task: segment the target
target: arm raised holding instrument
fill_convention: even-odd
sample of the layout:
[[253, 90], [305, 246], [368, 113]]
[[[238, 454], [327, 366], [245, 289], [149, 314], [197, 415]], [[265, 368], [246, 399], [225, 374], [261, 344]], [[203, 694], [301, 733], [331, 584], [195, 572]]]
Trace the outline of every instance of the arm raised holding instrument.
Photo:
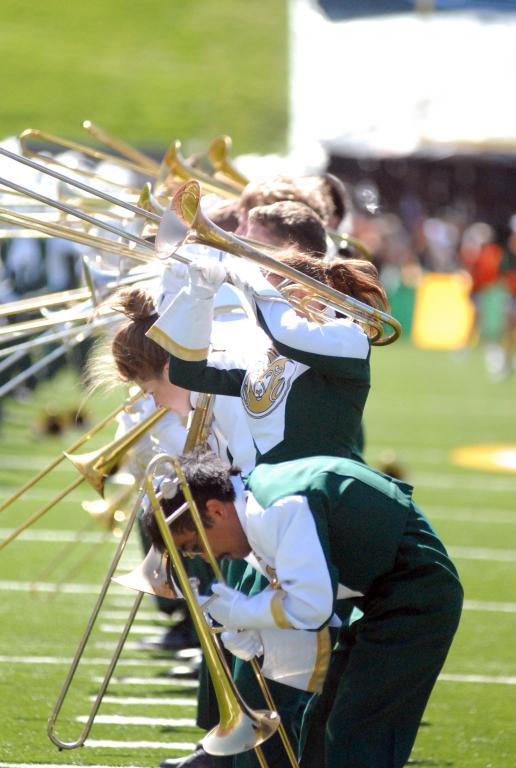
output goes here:
[[[228, 256], [222, 261], [203, 261], [190, 266], [192, 277], [189, 287], [183, 289], [147, 334], [170, 353], [169, 374], [172, 382], [204, 392], [221, 393], [241, 397], [257, 451], [257, 462], [284, 460], [317, 453], [331, 455], [356, 455], [356, 443], [370, 382], [370, 344], [366, 333], [358, 324], [346, 318], [325, 317], [326, 323], [316, 322], [300, 315], [253, 263]], [[242, 290], [254, 309], [258, 322], [269, 339], [265, 346], [258, 336], [245, 338], [236, 345], [210, 343], [213, 324], [213, 296], [226, 277]], [[320, 277], [333, 287], [347, 289], [358, 297], [379, 306], [386, 303], [385, 294], [372, 265], [367, 262], [344, 262], [340, 260], [328, 264], [302, 254], [288, 253], [280, 257], [287, 263], [313, 277]]]

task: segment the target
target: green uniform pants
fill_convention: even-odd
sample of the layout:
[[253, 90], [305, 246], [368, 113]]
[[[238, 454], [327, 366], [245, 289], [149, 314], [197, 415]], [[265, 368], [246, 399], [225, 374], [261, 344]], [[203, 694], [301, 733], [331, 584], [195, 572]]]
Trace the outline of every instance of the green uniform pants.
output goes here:
[[428, 524], [414, 505], [409, 516], [407, 526], [393, 571], [375, 583], [365, 599], [359, 602], [364, 615], [358, 621], [341, 629], [322, 695], [313, 697], [305, 714], [302, 733], [302, 768], [401, 768], [408, 760], [427, 701], [444, 662], [459, 621], [463, 595], [456, 571], [444, 550], [425, 551], [419, 534]]

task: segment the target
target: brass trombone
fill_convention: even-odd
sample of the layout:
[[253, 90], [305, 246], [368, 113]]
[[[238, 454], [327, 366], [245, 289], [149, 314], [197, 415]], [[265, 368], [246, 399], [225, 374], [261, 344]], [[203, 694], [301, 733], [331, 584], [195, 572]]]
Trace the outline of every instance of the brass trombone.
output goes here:
[[[123, 533], [78, 646], [55, 705], [49, 718], [47, 733], [52, 742], [61, 749], [73, 749], [83, 745], [91, 730], [95, 718], [139, 608], [145, 592], [173, 599], [178, 596], [173, 585], [169, 568], [169, 561], [152, 548], [139, 568], [123, 576], [115, 578], [115, 573], [124, 552], [144, 499], [147, 489], [143, 485], [132, 508]], [[83, 728], [77, 739], [66, 743], [56, 735], [56, 723], [65, 700], [107, 594], [111, 581], [137, 589], [138, 593], [133, 604], [103, 679]], [[188, 432], [185, 447], [191, 447], [204, 438], [208, 423], [213, 396], [202, 393], [199, 397]]]
[[232, 143], [231, 137], [224, 135], [214, 139], [208, 149], [208, 158], [215, 171], [216, 175], [220, 175], [224, 181], [226, 179], [241, 190], [248, 184], [248, 179], [236, 169], [229, 159]]
[[[121, 207], [130, 211], [134, 214], [148, 218], [158, 223], [160, 217], [138, 206], [134, 205], [127, 201], [118, 198], [106, 192], [82, 183], [78, 180], [62, 174], [52, 169], [31, 160], [25, 157], [11, 152], [3, 148], [0, 148], [0, 154], [10, 159], [25, 165], [39, 172], [53, 177], [60, 181], [80, 189], [88, 194], [93, 195], [106, 201], [117, 207]], [[69, 212], [65, 205], [57, 205], [55, 201], [49, 202], [49, 199], [31, 190], [29, 190], [8, 180], [1, 178], [0, 183], [20, 194], [32, 197], [46, 205], [58, 208], [66, 213]], [[92, 221], [93, 225], [98, 225], [98, 221]], [[77, 216], [75, 209], [72, 215]]]
[[111, 147], [121, 155], [126, 157], [141, 167], [143, 173], [143, 168], [147, 174], [155, 177], [159, 171], [159, 164], [149, 157], [135, 148], [129, 145], [120, 139], [114, 137], [105, 130], [89, 120], [84, 120], [82, 124], [83, 128], [99, 141], [107, 146]]
[[[96, 249], [106, 253], [112, 253], [120, 257], [130, 258], [139, 262], [148, 263], [157, 261], [152, 256], [153, 248], [147, 241], [139, 247], [135, 247], [96, 235], [92, 235], [82, 229], [77, 229], [75, 224], [66, 225], [67, 219], [62, 223], [47, 223], [39, 219], [8, 210], [0, 207], [0, 221], [20, 227], [20, 233], [23, 227], [27, 232], [34, 231], [36, 237], [57, 237], [81, 244], [89, 248]], [[101, 219], [94, 219], [90, 216], [87, 222], [98, 228], [108, 228]], [[82, 212], [70, 206], [66, 206], [68, 215], [81, 218]], [[116, 233], [119, 238], [129, 239], [131, 233], [117, 228]], [[3, 233], [7, 235], [11, 237], [10, 231], [4, 229]], [[113, 231], [113, 228], [109, 227], [109, 231]], [[26, 192], [31, 195], [30, 190]]]
[[124, 627], [86, 722], [81, 732], [76, 740], [67, 742], [59, 738], [56, 733], [56, 725], [58, 717], [94, 627], [116, 569], [124, 551], [130, 534], [132, 530], [145, 495], [145, 488], [141, 488], [132, 510], [105, 579], [103, 583], [66, 677], [48, 721], [47, 732], [48, 737], [60, 750], [67, 749], [74, 749], [83, 745], [90, 731], [116, 665], [121, 654], [127, 637], [143, 598], [144, 593], [140, 592], [137, 596], [131, 609]]
[[343, 247], [349, 247], [353, 250], [358, 251], [362, 258], [367, 260], [371, 260], [371, 253], [365, 244], [360, 240], [346, 233], [341, 233], [330, 230], [327, 230], [327, 235], [338, 248]]
[[[259, 746], [278, 730], [288, 754], [292, 766], [297, 767], [297, 762], [265, 682], [254, 659], [260, 685], [270, 710], [251, 710], [244, 702], [234, 684], [217, 637], [211, 630], [190, 585], [183, 563], [168, 526], [172, 519], [189, 510], [195, 522], [203, 547], [207, 553], [217, 579], [222, 580], [222, 574], [209, 545], [196, 505], [177, 459], [161, 454], [153, 459], [148, 466], [144, 482], [166, 549], [173, 564], [180, 588], [189, 610], [209, 669], [219, 708], [220, 722], [202, 740], [203, 747], [208, 754], [223, 756], [254, 749], [261, 766], [267, 764]], [[153, 471], [160, 462], [164, 462], [173, 469], [174, 477], [172, 481], [181, 488], [185, 501], [169, 518], [165, 519], [152, 483]]]
[[[105, 477], [125, 453], [141, 438], [144, 433], [166, 413], [167, 408], [158, 408], [145, 419], [130, 430], [120, 438], [95, 451], [78, 456], [66, 451], [9, 498], [0, 507], [0, 512], [4, 511], [7, 507], [40, 479], [47, 474], [65, 458], [71, 462], [81, 475], [50, 501], [34, 513], [4, 539], [0, 544], [0, 550], [5, 547], [85, 480], [103, 497]], [[118, 413], [122, 408], [118, 408], [114, 413], [104, 419], [91, 431], [73, 446], [73, 450], [80, 446]], [[140, 395], [131, 399], [133, 403]]]
[[[115, 419], [122, 411], [132, 406], [145, 395], [140, 389], [128, 398], [119, 406], [102, 419], [84, 435], [69, 448], [67, 452], [72, 453], [82, 446], [109, 423]], [[6, 509], [28, 490], [31, 488], [65, 459], [64, 453], [49, 464], [13, 494], [0, 504], [0, 513]]]
[[201, 185], [204, 191], [228, 198], [232, 198], [239, 195], [241, 191], [241, 187], [232, 182], [218, 180], [188, 164], [181, 152], [181, 143], [175, 139], [171, 144], [164, 156], [158, 176], [155, 190], [158, 198], [164, 194], [168, 197], [171, 190], [176, 190], [177, 186], [187, 181], [194, 179]]
[[[190, 228], [185, 243], [195, 242], [225, 251], [236, 256], [248, 258], [267, 270], [273, 272], [294, 283], [306, 292], [306, 296], [303, 300], [301, 306], [315, 302], [347, 315], [370, 329], [371, 343], [380, 346], [386, 345], [396, 340], [401, 335], [401, 324], [389, 314], [329, 287], [307, 275], [263, 253], [236, 236], [221, 229], [206, 217], [200, 208], [201, 190], [199, 183], [192, 180], [182, 185], [174, 195], [173, 206], [178, 216]], [[392, 329], [390, 334], [386, 335], [384, 326], [388, 326]]]
[[[43, 155], [30, 149], [28, 145], [28, 140], [37, 140], [58, 146], [70, 150], [75, 151], [90, 157], [99, 162], [108, 162], [123, 167], [128, 170], [142, 174], [149, 175], [148, 169], [141, 164], [125, 159], [122, 157], [111, 155], [104, 152], [76, 142], [63, 139], [36, 129], [25, 129], [18, 137], [23, 155], [27, 157], [36, 157], [45, 163], [49, 162], [87, 176], [95, 176], [93, 172], [84, 171], [80, 169], [72, 169], [67, 165], [48, 155]], [[119, 186], [121, 185], [108, 179], [101, 179], [105, 182], [114, 186]]]
[[[60, 339], [72, 339], [80, 331], [90, 334], [96, 329], [112, 321], [112, 317], [115, 313], [105, 305], [99, 307], [99, 302], [111, 293], [121, 287], [143, 282], [156, 277], [156, 272], [134, 272], [118, 278], [115, 272], [102, 272], [83, 255], [83, 268], [87, 286], [81, 288], [36, 296], [4, 304], [0, 309], [0, 317], [6, 317], [23, 312], [41, 311], [44, 317], [15, 322], [0, 327], [0, 341], [16, 341], [25, 336], [57, 326], [64, 327], [51, 334], [42, 334], [25, 344], [32, 349], [32, 345], [46, 344]], [[17, 345], [13, 344], [0, 350], [0, 358], [22, 347], [24, 343]], [[51, 313], [47, 311], [49, 307], [59, 307], [63, 306]]]
[[[124, 486], [109, 499], [98, 499], [91, 501], [85, 501], [81, 503], [81, 507], [90, 517], [86, 525], [76, 533], [73, 541], [60, 549], [40, 573], [31, 580], [35, 590], [37, 583], [47, 580], [58, 566], [62, 570], [62, 565], [82, 542], [84, 533], [90, 531], [96, 523], [101, 525], [104, 530], [102, 541], [108, 541], [113, 534], [118, 539], [122, 534], [121, 524], [128, 518], [122, 507], [132, 494], [134, 489], [134, 478], [132, 483]], [[93, 544], [83, 556], [75, 560], [73, 566], [66, 571], [61, 573], [58, 580], [54, 582], [55, 586], [54, 597], [58, 594], [61, 586], [69, 581], [76, 573], [80, 572], [85, 564], [90, 561], [97, 551], [97, 546]]]

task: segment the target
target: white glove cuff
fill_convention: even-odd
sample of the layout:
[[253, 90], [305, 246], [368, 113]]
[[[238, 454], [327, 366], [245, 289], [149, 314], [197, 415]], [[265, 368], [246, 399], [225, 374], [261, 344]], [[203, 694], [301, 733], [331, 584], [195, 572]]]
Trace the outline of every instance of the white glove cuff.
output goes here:
[[284, 628], [293, 628], [287, 616], [283, 607], [283, 597], [285, 593], [281, 590], [275, 590], [267, 588], [256, 595], [238, 603], [236, 607], [238, 612], [238, 616], [232, 615], [237, 612], [233, 610], [231, 617], [231, 625], [236, 628], [243, 629], [258, 629], [271, 627]]
[[201, 361], [207, 359], [209, 350], [213, 315], [213, 297], [203, 300], [193, 299], [189, 289], [182, 289], [176, 298], [149, 330], [146, 335], [157, 343], [169, 353], [180, 359], [188, 361]]

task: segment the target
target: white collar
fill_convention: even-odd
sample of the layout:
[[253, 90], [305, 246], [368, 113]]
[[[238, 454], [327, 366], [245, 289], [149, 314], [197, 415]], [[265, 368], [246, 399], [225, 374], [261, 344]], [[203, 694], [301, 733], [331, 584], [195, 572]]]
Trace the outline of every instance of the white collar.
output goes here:
[[244, 531], [247, 532], [247, 514], [246, 516], [247, 499], [249, 492], [245, 489], [244, 484], [240, 475], [229, 476], [235, 492], [234, 505], [240, 522]]

